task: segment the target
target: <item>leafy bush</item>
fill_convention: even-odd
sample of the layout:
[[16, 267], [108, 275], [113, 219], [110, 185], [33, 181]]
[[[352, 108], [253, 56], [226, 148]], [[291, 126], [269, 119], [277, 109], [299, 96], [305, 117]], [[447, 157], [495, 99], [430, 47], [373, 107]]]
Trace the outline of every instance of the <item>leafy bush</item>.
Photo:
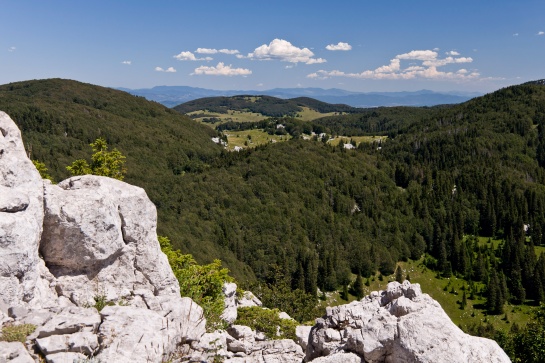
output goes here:
[[67, 169], [72, 175], [81, 175], [90, 174], [111, 177], [122, 181], [126, 172], [123, 166], [125, 162], [125, 156], [122, 155], [120, 151], [114, 148], [112, 151], [108, 151], [108, 146], [106, 142], [103, 138], [99, 138], [95, 140], [95, 142], [90, 144], [94, 153], [91, 158], [92, 160], [90, 164], [85, 159], [79, 159], [73, 162]]
[[41, 178], [51, 180], [49, 181], [54, 182], [53, 177], [50, 175], [49, 174], [48, 169], [44, 163], [37, 160], [32, 160], [32, 162], [40, 174]]
[[186, 296], [191, 298], [203, 308], [205, 316], [207, 320], [207, 328], [212, 331], [218, 329], [226, 327], [226, 322], [219, 318], [224, 309], [224, 295], [222, 289], [224, 283], [233, 281], [232, 277], [228, 276], [229, 270], [226, 268], [222, 268], [220, 260], [216, 259], [211, 264], [205, 265], [198, 265], [194, 258], [189, 254], [182, 254], [181, 251], [173, 249], [168, 237], [158, 236], [162, 251], [166, 254], [170, 265], [179, 283], [181, 296]]
[[236, 324], [248, 326], [254, 330], [262, 332], [270, 339], [296, 339], [295, 331], [298, 324], [295, 320], [285, 319], [281, 319], [278, 315], [280, 311], [277, 309], [267, 309], [259, 307], [242, 307], [238, 309], [238, 314]]
[[0, 332], [0, 341], [13, 342], [19, 342], [23, 343], [26, 341], [26, 337], [34, 332], [37, 326], [30, 324], [23, 324], [21, 325], [7, 325], [2, 328]]

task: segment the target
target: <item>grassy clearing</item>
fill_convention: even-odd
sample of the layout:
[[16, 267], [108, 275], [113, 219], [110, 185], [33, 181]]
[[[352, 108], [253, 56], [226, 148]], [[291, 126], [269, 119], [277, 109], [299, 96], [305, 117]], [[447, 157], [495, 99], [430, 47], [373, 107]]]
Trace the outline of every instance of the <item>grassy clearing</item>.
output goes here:
[[[225, 134], [228, 140], [228, 150], [234, 150], [235, 147], [250, 148], [269, 143], [282, 142], [291, 139], [291, 135], [270, 135], [261, 129], [251, 129], [253, 130], [233, 131], [226, 131]], [[350, 137], [340, 136], [329, 142], [334, 146], [338, 145], [342, 138], [346, 144], [352, 139], [355, 140], [358, 145], [362, 142], [372, 142], [380, 140], [385, 140], [388, 136], [358, 136]], [[311, 136], [307, 135], [305, 136], [309, 137]]]
[[[487, 315], [485, 308], [486, 299], [478, 295], [472, 300], [468, 297], [470, 292], [466, 291], [467, 303], [466, 309], [461, 309], [461, 304], [464, 287], [468, 287], [468, 282], [453, 276], [449, 278], [443, 278], [423, 265], [422, 260], [398, 263], [403, 269], [405, 276], [409, 274], [411, 283], [419, 283], [423, 292], [428, 294], [434, 299], [439, 302], [444, 310], [454, 323], [464, 329], [474, 324], [491, 323], [496, 329], [508, 332], [514, 322], [523, 327], [531, 318], [531, 313], [534, 307], [526, 305], [517, 305], [505, 304], [504, 309], [505, 314], [497, 315]], [[383, 276], [381, 282], [379, 273], [367, 279], [363, 278], [370, 285], [364, 287], [365, 295], [369, 294], [373, 291], [384, 290], [387, 286], [388, 282], [395, 281], [395, 275]], [[320, 305], [327, 306], [333, 306], [347, 303], [356, 299], [350, 294], [348, 301], [342, 300], [338, 292], [327, 293], [327, 299]], [[480, 284], [478, 288], [482, 289], [484, 285]]]
[[[237, 122], [254, 122], [263, 120], [269, 118], [259, 113], [255, 113], [230, 110], [225, 114], [210, 112], [203, 110], [199, 110], [186, 114], [189, 116], [202, 115], [201, 117], [197, 117], [193, 119], [200, 122], [213, 128], [217, 125], [230, 121]], [[221, 121], [215, 123], [205, 122], [202, 121], [207, 118], [216, 118]]]
[[302, 107], [303, 110], [297, 113], [296, 117], [304, 121], [310, 121], [323, 117], [336, 115], [340, 114], [344, 114], [342, 113], [335, 112], [325, 113], [321, 113], [315, 110], [311, 109], [307, 107]]
[[[197, 121], [205, 124], [213, 128], [217, 125], [230, 121], [237, 122], [255, 122], [270, 118], [260, 113], [255, 113], [243, 111], [229, 110], [226, 114], [211, 112], [204, 110], [198, 110], [186, 114]], [[307, 107], [302, 107], [303, 110], [298, 113], [296, 117], [301, 120], [306, 121], [311, 121], [318, 118], [340, 114], [335, 112], [325, 113], [321, 113]], [[214, 123], [204, 122], [203, 119], [216, 118], [221, 121]], [[259, 98], [255, 97], [248, 97], [248, 101], [254, 102]]]
[[270, 135], [261, 129], [252, 129], [254, 130], [232, 131], [226, 131], [224, 135], [227, 135], [228, 143], [228, 150], [234, 150], [235, 147], [250, 148], [269, 143], [273, 143], [277, 142], [286, 141], [292, 137], [288, 135]]

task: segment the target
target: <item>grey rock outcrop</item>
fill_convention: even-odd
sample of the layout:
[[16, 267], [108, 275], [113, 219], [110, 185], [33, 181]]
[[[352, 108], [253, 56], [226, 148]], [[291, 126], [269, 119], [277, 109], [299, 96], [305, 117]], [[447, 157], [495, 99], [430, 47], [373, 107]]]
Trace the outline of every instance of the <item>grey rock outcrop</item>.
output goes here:
[[403, 284], [392, 282], [384, 292], [375, 292], [361, 300], [349, 304], [327, 309], [326, 315], [317, 321], [310, 334], [309, 344], [306, 354], [306, 361], [311, 361], [316, 358], [324, 356], [334, 356], [341, 353], [352, 353], [358, 355], [367, 362], [408, 362], [421, 363], [444, 362], [510, 362], [509, 358], [495, 342], [491, 340], [467, 335], [454, 324], [436, 301], [427, 295], [422, 293], [418, 284], [411, 284], [406, 280]]
[[[42, 179], [25, 152], [19, 130], [7, 114], [0, 112], [0, 324], [34, 324], [38, 329], [29, 336], [26, 344], [36, 361], [38, 352], [44, 355], [47, 362], [70, 362], [74, 359], [95, 356], [103, 361], [128, 362], [162, 362], [176, 352], [179, 346], [198, 340], [205, 332], [205, 322], [202, 309], [190, 299], [180, 297], [179, 285], [158, 242], [156, 232], [156, 210], [143, 189], [110, 178], [86, 175], [70, 178], [56, 185]], [[9, 348], [12, 352], [6, 361], [17, 361], [22, 344], [2, 344], [2, 353]], [[107, 306], [99, 313], [93, 306], [100, 306]]]
[[0, 300], [9, 306], [16, 305], [22, 303], [27, 304], [42, 299], [50, 300], [54, 297], [48, 289], [48, 281], [39, 278], [46, 273], [42, 262], [39, 257], [38, 250], [41, 236], [43, 219], [43, 182], [38, 172], [26, 155], [19, 129], [7, 114], [0, 110], [0, 262]]

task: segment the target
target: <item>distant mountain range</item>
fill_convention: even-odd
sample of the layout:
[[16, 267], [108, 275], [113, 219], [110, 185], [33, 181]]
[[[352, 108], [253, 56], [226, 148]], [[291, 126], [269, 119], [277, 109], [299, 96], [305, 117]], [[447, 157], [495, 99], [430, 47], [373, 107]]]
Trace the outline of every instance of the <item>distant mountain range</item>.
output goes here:
[[277, 88], [263, 91], [249, 90], [228, 90], [224, 91], [184, 86], [157, 86], [152, 88], [142, 89], [117, 88], [131, 94], [144, 97], [149, 100], [158, 102], [168, 107], [173, 107], [192, 100], [207, 97], [244, 95], [266, 95], [285, 99], [299, 97], [310, 97], [320, 101], [335, 104], [344, 104], [354, 107], [405, 106], [432, 106], [442, 104], [452, 104], [461, 103], [483, 94], [474, 92], [436, 92], [428, 90], [396, 92], [371, 92], [367, 93], [346, 91], [341, 89], [301, 88]]

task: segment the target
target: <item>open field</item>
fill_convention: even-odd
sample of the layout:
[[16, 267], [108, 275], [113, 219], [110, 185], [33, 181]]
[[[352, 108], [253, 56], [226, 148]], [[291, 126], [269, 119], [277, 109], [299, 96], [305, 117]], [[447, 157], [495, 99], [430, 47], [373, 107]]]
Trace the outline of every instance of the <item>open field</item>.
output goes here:
[[254, 130], [232, 131], [227, 131], [223, 134], [227, 135], [228, 143], [228, 150], [234, 150], [236, 146], [244, 148], [250, 148], [265, 144], [270, 143], [285, 141], [292, 137], [288, 135], [270, 135], [261, 129], [252, 129]]
[[[209, 112], [205, 110], [199, 110], [186, 114], [191, 117], [197, 115], [203, 115], [200, 117], [193, 118], [195, 120], [211, 127], [215, 128], [216, 125], [230, 121], [237, 122], [254, 122], [263, 120], [267, 118], [267, 117], [259, 113], [244, 112], [238, 111], [230, 110], [225, 114], [219, 113]], [[220, 120], [219, 122], [213, 123], [202, 121], [205, 119], [209, 119], [211, 118], [216, 118]]]
[[304, 121], [310, 121], [323, 117], [336, 115], [340, 114], [344, 114], [343, 113], [333, 112], [325, 113], [321, 113], [315, 110], [311, 109], [307, 107], [302, 107], [303, 110], [301, 111], [297, 114], [297, 118], [299, 118]]
[[[289, 140], [292, 136], [288, 135], [270, 135], [261, 129], [251, 129], [253, 130], [233, 131], [226, 131], [223, 133], [227, 136], [228, 142], [228, 149], [233, 151], [236, 146], [245, 148], [254, 147], [268, 143], [280, 142]], [[358, 145], [362, 142], [372, 142], [380, 140], [386, 140], [387, 136], [362, 136], [348, 137], [340, 136], [329, 142], [336, 147], [342, 138], [346, 144], [352, 139], [355, 140]]]

